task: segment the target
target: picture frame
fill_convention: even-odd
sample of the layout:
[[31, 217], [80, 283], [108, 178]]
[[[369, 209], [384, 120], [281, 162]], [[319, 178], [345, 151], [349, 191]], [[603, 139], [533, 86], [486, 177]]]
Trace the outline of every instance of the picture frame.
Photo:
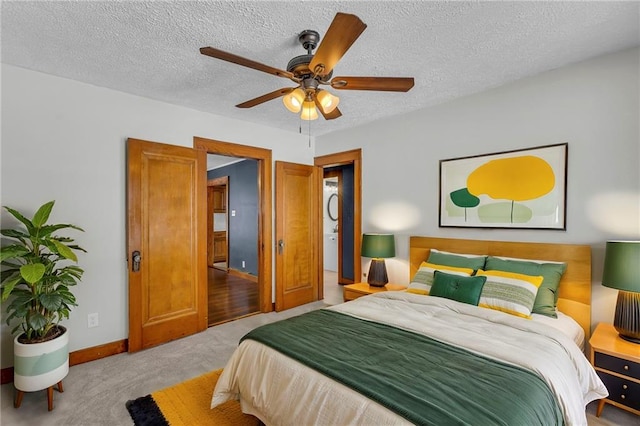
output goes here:
[[439, 165], [439, 226], [461, 228], [496, 228], [566, 230], [566, 206], [568, 143], [557, 144], [472, 156], [440, 160]]

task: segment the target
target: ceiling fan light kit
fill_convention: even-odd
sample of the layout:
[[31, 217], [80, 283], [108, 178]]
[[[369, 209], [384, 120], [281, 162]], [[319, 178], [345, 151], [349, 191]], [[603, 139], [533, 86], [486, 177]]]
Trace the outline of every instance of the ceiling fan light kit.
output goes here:
[[[367, 27], [356, 15], [337, 12], [321, 43], [319, 32], [312, 30], [304, 30], [297, 37], [307, 54], [294, 57], [289, 62], [285, 71], [211, 47], [204, 47], [199, 50], [202, 54], [281, 77], [290, 79], [299, 86], [292, 88], [283, 88], [236, 105], [240, 108], [250, 108], [281, 96], [286, 109], [294, 113], [299, 113], [302, 120], [314, 120], [318, 118], [318, 109], [326, 120], [335, 119], [343, 115], [337, 107], [340, 101], [338, 97], [325, 90], [319, 88], [320, 85], [329, 85], [336, 90], [364, 90], [406, 92], [414, 86], [414, 79], [401, 77], [337, 77], [332, 80], [333, 68]], [[315, 55], [311, 52], [318, 46]]]

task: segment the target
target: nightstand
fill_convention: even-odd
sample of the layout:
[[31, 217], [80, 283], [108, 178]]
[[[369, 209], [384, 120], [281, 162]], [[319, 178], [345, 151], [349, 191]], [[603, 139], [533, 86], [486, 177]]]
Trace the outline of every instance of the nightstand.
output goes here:
[[393, 284], [388, 284], [384, 287], [379, 287], [371, 286], [367, 282], [363, 283], [356, 283], [343, 286], [343, 297], [345, 302], [353, 300], [363, 296], [371, 294], [385, 291], [390, 290], [400, 290], [406, 288], [406, 287]]
[[609, 396], [599, 402], [596, 414], [599, 418], [606, 402], [640, 416], [640, 344], [631, 343], [619, 337], [613, 325], [600, 323], [596, 328], [589, 342], [591, 346], [591, 362], [600, 377], [609, 391]]

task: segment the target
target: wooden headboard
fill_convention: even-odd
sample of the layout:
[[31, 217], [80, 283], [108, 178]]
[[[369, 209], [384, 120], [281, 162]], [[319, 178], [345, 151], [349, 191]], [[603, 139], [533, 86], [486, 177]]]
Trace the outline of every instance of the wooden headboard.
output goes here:
[[528, 259], [558, 261], [567, 262], [567, 268], [560, 281], [558, 305], [559, 310], [575, 319], [585, 331], [585, 341], [589, 341], [591, 329], [591, 251], [589, 245], [580, 245], [545, 243], [511, 242], [439, 238], [410, 236], [410, 279], [414, 276], [419, 267], [420, 263], [427, 259], [431, 248], [444, 251], [472, 254], [480, 254]]

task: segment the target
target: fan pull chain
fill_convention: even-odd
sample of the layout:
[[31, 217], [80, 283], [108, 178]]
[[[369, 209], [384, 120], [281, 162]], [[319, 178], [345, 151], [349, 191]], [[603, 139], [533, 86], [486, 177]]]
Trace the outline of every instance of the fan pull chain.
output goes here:
[[309, 120], [308, 123], [308, 138], [309, 148], [311, 148], [310, 130], [311, 124], [311, 120]]

